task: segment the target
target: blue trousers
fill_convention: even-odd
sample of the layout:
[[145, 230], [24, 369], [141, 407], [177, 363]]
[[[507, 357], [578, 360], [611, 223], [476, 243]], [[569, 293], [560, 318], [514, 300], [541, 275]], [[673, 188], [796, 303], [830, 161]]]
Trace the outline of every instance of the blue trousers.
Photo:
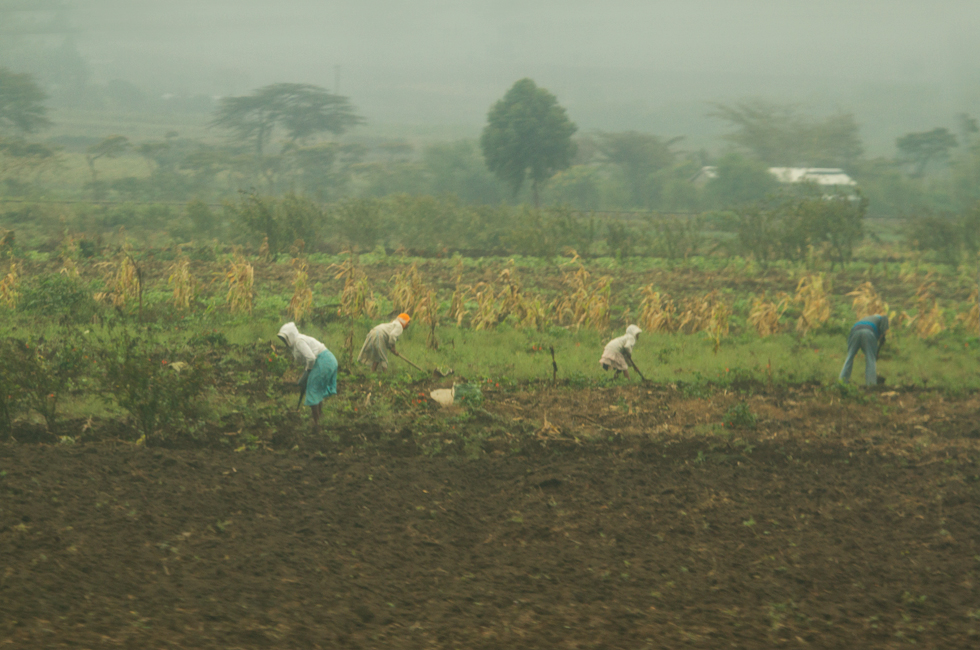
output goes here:
[[869, 329], [856, 329], [850, 333], [847, 343], [848, 347], [846, 359], [840, 374], [839, 379], [845, 382], [849, 381], [851, 375], [854, 360], [859, 350], [864, 352], [866, 362], [865, 373], [865, 381], [867, 386], [873, 386], [877, 384], [876, 360], [878, 348], [878, 340], [875, 332]]

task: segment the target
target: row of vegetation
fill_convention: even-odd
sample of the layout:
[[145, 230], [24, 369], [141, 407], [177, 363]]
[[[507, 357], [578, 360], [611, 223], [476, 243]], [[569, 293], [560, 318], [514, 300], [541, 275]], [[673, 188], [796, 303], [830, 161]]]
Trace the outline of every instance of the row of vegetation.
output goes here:
[[[71, 206], [47, 203], [23, 203], [3, 212], [0, 233], [7, 245], [55, 251], [65, 233], [73, 233], [83, 256], [90, 256], [119, 228], [156, 246], [197, 245], [202, 241], [218, 240], [274, 255], [287, 253], [301, 240], [306, 252], [336, 253], [347, 248], [364, 253], [380, 247], [425, 256], [519, 255], [552, 258], [573, 251], [583, 257], [653, 257], [675, 260], [699, 256], [739, 256], [754, 259], [763, 266], [778, 260], [820, 259], [844, 266], [869, 234], [874, 241], [885, 235], [869, 231], [865, 220], [867, 201], [853, 196], [826, 197], [811, 186], [736, 210], [707, 212], [697, 215], [632, 214], [612, 215], [576, 212], [567, 208], [537, 209], [526, 206], [468, 206], [451, 197], [397, 195], [381, 199], [353, 199], [325, 205], [293, 193], [278, 197], [248, 193], [216, 207], [197, 200], [183, 206], [164, 204], [83, 205]], [[900, 230], [907, 248], [924, 253], [934, 261], [954, 266], [980, 253], [980, 203], [958, 217], [919, 217], [906, 222]]]
[[[959, 135], [944, 126], [896, 138], [897, 157], [866, 159], [854, 116], [844, 113], [816, 119], [790, 107], [752, 101], [712, 107], [709, 114], [729, 125], [727, 152], [684, 151], [684, 139], [634, 132], [581, 134], [553, 95], [529, 79], [521, 79], [491, 108], [480, 140], [420, 145], [408, 141], [342, 137], [364, 121], [348, 98], [308, 84], [275, 83], [245, 95], [221, 99], [209, 124], [228, 141], [183, 138], [173, 130], [160, 139], [136, 142], [120, 132], [93, 139], [72, 137], [53, 142], [30, 138], [49, 126], [44, 93], [30, 76], [0, 68], [0, 196], [146, 201], [199, 199], [212, 202], [254, 187], [275, 195], [291, 189], [324, 201], [406, 194], [452, 194], [468, 205], [527, 201], [533, 204], [568, 205], [577, 210], [622, 210], [698, 211], [729, 208], [765, 198], [780, 186], [767, 169], [776, 166], [841, 167], [860, 183], [874, 216], [942, 215], [967, 209], [980, 199], [980, 141], [976, 119], [964, 114], [957, 118]], [[707, 165], [714, 167], [711, 177], [699, 180], [699, 171]]]
[[[622, 324], [635, 321], [647, 332], [635, 358], [663, 380], [676, 373], [666, 364], [713, 351], [728, 365], [768, 349], [766, 364], [738, 375], [758, 381], [800, 363], [793, 356], [842, 341], [853, 318], [870, 313], [891, 313], [894, 329], [909, 348], [916, 339], [926, 342], [917, 353], [935, 356], [952, 345], [975, 349], [980, 317], [976, 291], [960, 304], [938, 296], [971, 291], [975, 278], [970, 268], [958, 276], [940, 276], [912, 261], [892, 268], [890, 282], [915, 288], [902, 309], [886, 303], [869, 280], [843, 295], [831, 291], [834, 274], [807, 271], [802, 265], [765, 272], [742, 261], [724, 276], [745, 288], [668, 293], [657, 283], [640, 284], [656, 267], [628, 273], [630, 285], [616, 279], [627, 267], [608, 261], [565, 260], [558, 266], [455, 259], [420, 264], [382, 255], [325, 257], [296, 250], [273, 261], [230, 251], [214, 251], [215, 261], [193, 260], [181, 251], [98, 250], [88, 258], [71, 238], [64, 240], [59, 256], [12, 258], [0, 283], [0, 317], [4, 330], [0, 394], [0, 426], [9, 431], [15, 418], [34, 411], [53, 431], [61, 403], [94, 400], [129, 417], [137, 434], [151, 438], [192, 436], [230, 416], [235, 421], [268, 421], [289, 417], [288, 400], [283, 400], [282, 374], [291, 365], [269, 342], [277, 324], [286, 318], [314, 328], [338, 354], [344, 372], [354, 372], [353, 355], [370, 324], [402, 310], [414, 314], [413, 352], [454, 364], [465, 358], [455, 348], [468, 348], [468, 371], [489, 379], [501, 369], [489, 360], [514, 346], [530, 355], [557, 346], [564, 378], [575, 378], [591, 367], [603, 341]], [[425, 401], [397, 378], [391, 397], [401, 408], [422, 409]], [[772, 273], [790, 290], [753, 293], [748, 287]], [[829, 381], [839, 360], [820, 362]], [[679, 277], [698, 277], [696, 268], [674, 269]], [[356, 396], [335, 413], [353, 414]], [[909, 370], [923, 365], [908, 353]], [[214, 414], [214, 404], [226, 404], [222, 417]], [[515, 379], [547, 376], [535, 371]], [[595, 371], [590, 381], [608, 382]], [[242, 327], [249, 335], [233, 340]]]

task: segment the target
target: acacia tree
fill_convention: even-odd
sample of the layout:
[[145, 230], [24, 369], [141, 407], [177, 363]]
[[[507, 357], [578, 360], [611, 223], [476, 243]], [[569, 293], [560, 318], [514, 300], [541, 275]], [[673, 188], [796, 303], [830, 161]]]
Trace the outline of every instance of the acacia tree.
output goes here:
[[284, 129], [289, 139], [294, 143], [328, 131], [338, 136], [364, 120], [356, 114], [347, 97], [335, 95], [320, 87], [307, 84], [281, 83], [263, 87], [246, 96], [222, 98], [211, 123], [215, 127], [230, 130], [243, 140], [253, 140], [256, 156], [261, 159], [266, 145], [278, 127]]
[[863, 154], [858, 126], [850, 113], [842, 113], [818, 120], [799, 114], [796, 107], [754, 100], [730, 105], [714, 104], [714, 110], [708, 115], [726, 121], [736, 129], [724, 138], [751, 152], [766, 165], [789, 166], [794, 165], [848, 167]]
[[18, 74], [5, 67], [0, 67], [0, 132], [11, 131], [21, 134], [33, 133], [44, 127], [49, 126], [50, 122], [46, 116], [46, 108], [43, 103], [47, 96], [29, 74]]
[[480, 143], [487, 167], [517, 195], [527, 178], [531, 178], [535, 206], [539, 206], [539, 186], [558, 171], [569, 167], [575, 152], [575, 146], [571, 138], [578, 128], [568, 119], [565, 109], [558, 104], [556, 98], [545, 89], [537, 87], [531, 79], [525, 78], [516, 82], [502, 99], [495, 103], [488, 115], [488, 122], [482, 133]]
[[124, 136], [115, 134], [108, 136], [98, 143], [89, 147], [86, 153], [86, 161], [89, 167], [92, 178], [90, 185], [96, 200], [103, 198], [105, 191], [105, 184], [98, 181], [98, 171], [94, 163], [101, 158], [111, 159], [117, 157], [130, 147], [130, 141]]
[[897, 139], [896, 144], [902, 158], [913, 164], [912, 177], [923, 177], [927, 164], [933, 160], [945, 160], [949, 155], [949, 150], [957, 145], [957, 138], [945, 128], [939, 127], [927, 132], [915, 133], [910, 133]]

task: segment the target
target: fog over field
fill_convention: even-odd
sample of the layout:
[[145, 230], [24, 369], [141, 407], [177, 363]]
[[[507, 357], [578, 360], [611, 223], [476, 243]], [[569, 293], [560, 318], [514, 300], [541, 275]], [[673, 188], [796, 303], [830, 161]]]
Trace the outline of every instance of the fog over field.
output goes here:
[[67, 20], [74, 31], [71, 41], [88, 64], [92, 82], [129, 81], [149, 93], [237, 95], [269, 83], [287, 81], [314, 83], [348, 96], [368, 120], [367, 129], [398, 125], [454, 128], [476, 136], [490, 106], [515, 80], [527, 76], [555, 94], [582, 130], [638, 130], [667, 136], [686, 135], [688, 146], [716, 147], [724, 125], [706, 116], [712, 103], [755, 97], [780, 102], [795, 102], [811, 113], [854, 112], [869, 152], [891, 153], [896, 135], [952, 123], [957, 112], [975, 112], [980, 99], [980, 73], [975, 64], [980, 46], [974, 30], [980, 22], [980, 3], [965, 1], [832, 0], [821, 2], [754, 0], [635, 1], [593, 2], [561, 0], [530, 1], [362, 0], [358, 2], [225, 0], [149, 2], [144, 0], [77, 0], [68, 2]]

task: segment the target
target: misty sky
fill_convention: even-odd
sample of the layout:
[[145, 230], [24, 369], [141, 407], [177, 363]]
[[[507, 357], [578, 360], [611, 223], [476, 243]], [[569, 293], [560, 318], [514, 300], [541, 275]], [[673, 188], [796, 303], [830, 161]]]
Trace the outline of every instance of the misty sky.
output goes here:
[[[956, 112], [980, 113], [980, 73], [975, 63], [980, 53], [980, 1], [837, 0], [683, 0], [675, 1], [485, 0], [481, 2], [437, 0], [315, 0], [75, 0], [78, 50], [91, 62], [95, 80], [126, 79], [154, 92], [240, 94], [270, 82], [309, 82], [333, 89], [338, 65], [341, 90], [373, 124], [449, 124], [471, 126], [477, 133], [489, 107], [516, 80], [527, 75], [556, 94], [581, 129], [633, 129], [671, 135], [717, 132], [721, 126], [704, 117], [710, 102], [753, 97], [799, 102], [816, 114], [853, 110], [867, 138], [887, 126], [905, 132], [952, 124]], [[892, 140], [902, 133], [880, 134]]]

